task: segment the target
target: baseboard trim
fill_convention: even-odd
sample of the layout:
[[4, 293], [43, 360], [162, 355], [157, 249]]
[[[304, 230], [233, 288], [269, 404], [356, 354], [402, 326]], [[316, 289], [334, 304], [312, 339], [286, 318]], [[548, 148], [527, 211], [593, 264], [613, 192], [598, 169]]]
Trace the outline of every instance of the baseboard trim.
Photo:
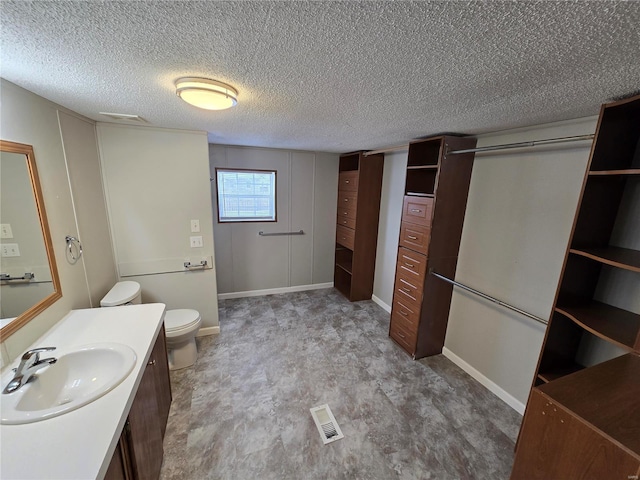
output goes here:
[[332, 282], [318, 284], [304, 285], [288, 287], [283, 287], [270, 289], [236, 292], [218, 294], [218, 300], [230, 299], [277, 294], [315, 290], [320, 289], [331, 288], [335, 285]]
[[525, 405], [503, 389], [479, 371], [444, 346], [442, 354], [462, 369], [486, 388], [508, 405], [520, 414], [523, 415], [525, 410]]
[[200, 337], [218, 334], [220, 333], [220, 327], [218, 326], [213, 326], [209, 327], [201, 327], [196, 335], [196, 337]]
[[386, 312], [391, 313], [391, 306], [390, 306], [383, 301], [378, 297], [376, 295], [372, 295], [372, 301], [378, 305], [386, 311]]

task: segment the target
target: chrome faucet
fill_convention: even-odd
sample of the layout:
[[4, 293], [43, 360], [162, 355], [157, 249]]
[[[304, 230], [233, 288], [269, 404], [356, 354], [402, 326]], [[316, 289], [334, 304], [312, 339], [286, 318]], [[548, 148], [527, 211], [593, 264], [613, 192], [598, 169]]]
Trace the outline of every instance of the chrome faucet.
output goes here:
[[15, 368], [15, 374], [12, 380], [7, 385], [3, 391], [3, 395], [14, 392], [34, 378], [36, 371], [37, 371], [44, 367], [55, 363], [57, 359], [52, 357], [40, 360], [40, 352], [51, 351], [56, 350], [56, 347], [42, 347], [40, 348], [32, 349], [23, 354], [20, 364], [16, 370]]

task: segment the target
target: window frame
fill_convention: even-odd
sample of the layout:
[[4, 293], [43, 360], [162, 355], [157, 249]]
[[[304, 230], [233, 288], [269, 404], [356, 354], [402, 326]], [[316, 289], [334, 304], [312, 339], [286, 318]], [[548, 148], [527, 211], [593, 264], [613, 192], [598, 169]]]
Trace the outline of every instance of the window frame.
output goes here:
[[[273, 169], [262, 169], [240, 168], [216, 167], [215, 170], [216, 207], [217, 211], [217, 222], [221, 224], [246, 223], [250, 224], [257, 223], [275, 223], [278, 221], [277, 194], [277, 170]], [[273, 174], [274, 178], [274, 189], [273, 193], [274, 207], [274, 215], [273, 219], [260, 218], [254, 219], [221, 220], [220, 212], [220, 197], [218, 179], [218, 171], [226, 172], [265, 173]]]

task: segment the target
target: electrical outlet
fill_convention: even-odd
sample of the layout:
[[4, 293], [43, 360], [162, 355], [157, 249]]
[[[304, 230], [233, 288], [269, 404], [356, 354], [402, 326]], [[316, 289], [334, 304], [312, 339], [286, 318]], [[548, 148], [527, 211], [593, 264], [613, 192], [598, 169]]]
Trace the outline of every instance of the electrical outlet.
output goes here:
[[191, 236], [190, 239], [190, 244], [191, 248], [194, 248], [203, 247], [203, 237], [201, 236]]
[[4, 257], [19, 257], [20, 253], [18, 244], [2, 244], [1, 249], [1, 256]]
[[12, 229], [10, 224], [0, 224], [0, 238], [13, 238]]
[[192, 219], [191, 222], [191, 232], [194, 233], [200, 232], [200, 224], [198, 219]]

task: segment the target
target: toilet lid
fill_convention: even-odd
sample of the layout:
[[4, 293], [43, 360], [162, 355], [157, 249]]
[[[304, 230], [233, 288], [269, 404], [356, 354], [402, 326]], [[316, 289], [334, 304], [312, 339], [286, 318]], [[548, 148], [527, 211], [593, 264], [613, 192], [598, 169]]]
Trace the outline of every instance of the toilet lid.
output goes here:
[[140, 283], [133, 281], [122, 281], [115, 284], [107, 294], [103, 298], [100, 302], [100, 306], [106, 307], [122, 305], [134, 299], [140, 292]]
[[200, 315], [198, 311], [191, 309], [176, 309], [172, 310], [166, 310], [164, 320], [165, 326], [165, 330], [168, 331], [185, 328], [191, 326], [200, 321]]

